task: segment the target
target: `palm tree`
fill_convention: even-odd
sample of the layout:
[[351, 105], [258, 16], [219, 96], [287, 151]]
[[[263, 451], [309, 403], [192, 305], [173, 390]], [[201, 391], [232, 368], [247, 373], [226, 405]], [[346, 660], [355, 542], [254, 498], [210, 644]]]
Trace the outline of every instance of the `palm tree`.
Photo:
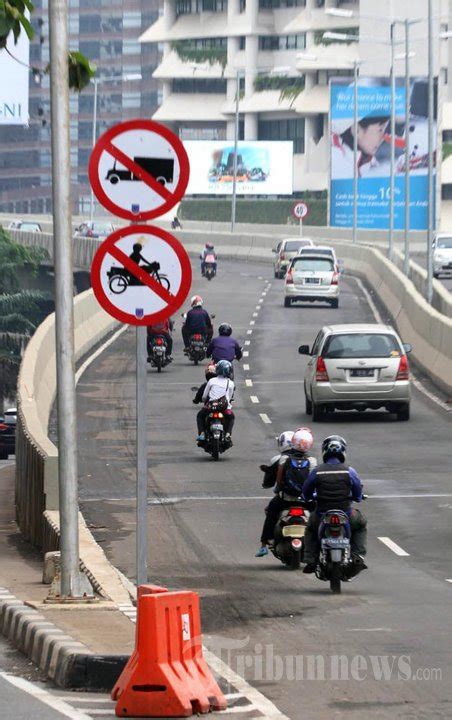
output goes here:
[[24, 349], [29, 339], [45, 315], [40, 305], [46, 298], [45, 294], [38, 291], [22, 290], [19, 275], [19, 270], [26, 269], [35, 274], [41, 262], [47, 255], [46, 251], [40, 248], [30, 247], [24, 247], [14, 242], [0, 225], [0, 405], [4, 403], [5, 398], [14, 396], [20, 364]]

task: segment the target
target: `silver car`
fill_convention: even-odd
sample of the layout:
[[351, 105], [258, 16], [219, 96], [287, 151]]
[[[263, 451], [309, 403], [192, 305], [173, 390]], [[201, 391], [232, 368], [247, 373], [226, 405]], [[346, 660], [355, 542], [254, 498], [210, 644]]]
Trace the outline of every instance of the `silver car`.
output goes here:
[[280, 241], [273, 251], [276, 255], [274, 266], [274, 278], [284, 278], [288, 267], [291, 261], [298, 253], [301, 248], [308, 247], [312, 247], [314, 244], [312, 240], [306, 237], [307, 238], [290, 238]]
[[290, 265], [285, 278], [284, 295], [284, 306], [289, 307], [294, 301], [326, 301], [334, 308], [339, 308], [339, 274], [337, 266], [331, 257], [315, 255], [316, 248], [312, 248], [312, 254], [307, 252], [294, 258]]
[[411, 350], [411, 346], [403, 343], [394, 329], [390, 326], [375, 324], [343, 324], [323, 327], [318, 334], [312, 347], [305, 345], [299, 346], [299, 353], [310, 356], [304, 377], [304, 387], [306, 406], [306, 414], [312, 415], [315, 422], [323, 419], [324, 413], [335, 410], [359, 410], [384, 408], [390, 412], [396, 414], [398, 420], [410, 420], [410, 379], [407, 355]]
[[433, 273], [435, 278], [439, 278], [441, 274], [452, 275], [452, 234], [441, 234], [436, 235], [433, 245]]

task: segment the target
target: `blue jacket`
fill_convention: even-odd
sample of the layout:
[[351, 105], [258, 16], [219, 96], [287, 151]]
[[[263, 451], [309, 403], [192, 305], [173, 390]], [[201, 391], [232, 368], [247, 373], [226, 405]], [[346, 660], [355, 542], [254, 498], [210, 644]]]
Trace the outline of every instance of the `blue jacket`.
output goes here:
[[[360, 503], [362, 499], [363, 490], [361, 481], [356, 471], [351, 466], [348, 468], [351, 484], [351, 500]], [[313, 468], [303, 486], [303, 495], [306, 500], [310, 500], [312, 499], [316, 489], [316, 484], [317, 468]], [[329, 464], [334, 465], [341, 464], [338, 458], [331, 458], [326, 461]]]
[[192, 334], [197, 333], [206, 334], [208, 330], [211, 330], [212, 326], [210, 317], [207, 311], [201, 307], [196, 307], [188, 310], [185, 322], [185, 327], [188, 332]]
[[227, 360], [231, 362], [235, 359], [240, 360], [242, 356], [242, 351], [237, 341], [230, 336], [218, 336], [211, 341], [207, 349], [207, 357], [212, 357], [215, 363], [219, 362], [221, 360]]

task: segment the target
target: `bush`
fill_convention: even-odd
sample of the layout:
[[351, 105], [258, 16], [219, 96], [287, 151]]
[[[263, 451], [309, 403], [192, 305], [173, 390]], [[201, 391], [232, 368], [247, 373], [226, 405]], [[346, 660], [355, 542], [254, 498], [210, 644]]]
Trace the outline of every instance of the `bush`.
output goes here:
[[[274, 224], [287, 225], [289, 218], [291, 225], [299, 222], [292, 217], [292, 208], [296, 200], [292, 198], [287, 200], [237, 200], [236, 222], [241, 223]], [[189, 198], [183, 200], [179, 209], [179, 217], [184, 220], [219, 222], [228, 222], [231, 218], [231, 199], [193, 199]], [[327, 224], [327, 199], [323, 198], [304, 198], [309, 206], [309, 214], [304, 221], [305, 225], [323, 226]]]

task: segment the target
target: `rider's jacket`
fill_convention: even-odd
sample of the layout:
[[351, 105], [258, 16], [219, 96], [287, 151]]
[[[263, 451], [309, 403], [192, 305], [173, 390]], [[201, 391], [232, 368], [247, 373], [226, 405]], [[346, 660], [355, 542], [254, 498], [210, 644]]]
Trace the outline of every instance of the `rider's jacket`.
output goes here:
[[350, 511], [352, 501], [360, 502], [362, 498], [362, 486], [359, 477], [354, 469], [350, 466], [341, 462], [336, 458], [330, 458], [327, 462], [320, 465], [311, 472], [303, 487], [303, 495], [309, 501], [316, 492], [317, 512], [322, 513], [334, 509]]
[[226, 360], [231, 362], [235, 359], [241, 360], [242, 355], [242, 351], [237, 341], [232, 336], [218, 336], [211, 341], [206, 351], [207, 357], [212, 357], [215, 363], [219, 362], [221, 360]]
[[189, 310], [186, 317], [185, 326], [186, 330], [191, 334], [197, 333], [206, 334], [212, 327], [211, 319], [207, 311], [201, 307], [196, 307]]

